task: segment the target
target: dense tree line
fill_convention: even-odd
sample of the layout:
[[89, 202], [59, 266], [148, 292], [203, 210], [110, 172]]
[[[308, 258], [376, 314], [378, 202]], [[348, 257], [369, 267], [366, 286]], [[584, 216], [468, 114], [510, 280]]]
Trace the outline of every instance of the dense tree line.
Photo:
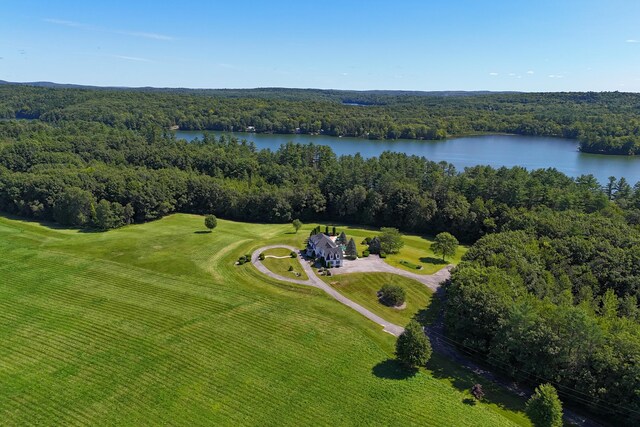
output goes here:
[[455, 270], [447, 287], [446, 315], [448, 334], [464, 348], [483, 357], [515, 377], [536, 384], [549, 381], [558, 385], [560, 393], [568, 400], [587, 405], [594, 411], [615, 416], [632, 424], [640, 422], [640, 366], [636, 363], [640, 355], [640, 337], [638, 301], [640, 294], [640, 236], [621, 219], [600, 213], [555, 212], [548, 209], [513, 212], [503, 227], [505, 231], [485, 236], [475, 243]]
[[258, 132], [295, 133], [361, 137], [373, 139], [440, 139], [452, 136], [477, 133], [506, 133], [541, 136], [557, 136], [578, 139], [582, 150], [587, 152], [631, 155], [640, 153], [640, 95], [627, 93], [481, 93], [466, 96], [454, 93], [443, 96], [432, 93], [364, 92], [280, 89], [188, 91], [168, 90], [60, 89], [24, 86], [4, 85], [0, 87], [0, 118], [37, 118], [50, 123], [73, 120], [96, 121], [117, 127], [152, 132], [151, 124], [166, 129], [175, 126], [188, 130], [244, 131], [250, 128]]

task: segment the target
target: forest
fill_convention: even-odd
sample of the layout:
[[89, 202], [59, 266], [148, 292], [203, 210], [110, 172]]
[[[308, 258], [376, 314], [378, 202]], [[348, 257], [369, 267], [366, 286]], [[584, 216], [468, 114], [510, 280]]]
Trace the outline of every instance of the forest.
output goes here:
[[[153, 220], [174, 212], [214, 214], [223, 218], [256, 222], [325, 221], [391, 227], [432, 236], [445, 230], [472, 246], [446, 286], [446, 332], [460, 347], [518, 379], [534, 385], [547, 381], [556, 385], [562, 398], [621, 423], [640, 423], [640, 317], [640, 184], [613, 178], [603, 187], [591, 175], [571, 178], [553, 169], [533, 170], [479, 166], [459, 171], [446, 162], [436, 163], [420, 157], [388, 152], [367, 160], [358, 155], [337, 157], [327, 146], [285, 144], [275, 151], [258, 149], [245, 141], [208, 135], [187, 144], [166, 129], [172, 123], [206, 129], [217, 126], [209, 119], [258, 125], [251, 116], [262, 107], [265, 123], [281, 114], [260, 104], [293, 105], [306, 113], [288, 122], [292, 129], [323, 112], [324, 104], [335, 100], [292, 101], [283, 97], [267, 102], [261, 97], [213, 99], [199, 94], [83, 90], [12, 87], [1, 96], [5, 117], [28, 117], [40, 120], [0, 120], [0, 212], [76, 227], [103, 230]], [[599, 109], [616, 110], [619, 118], [631, 113], [634, 96], [622, 94], [594, 94], [593, 115]], [[387, 108], [379, 104], [387, 95], [366, 95], [375, 107], [353, 107], [374, 124], [379, 118], [370, 108]], [[512, 94], [490, 95], [492, 101], [481, 101], [485, 95], [442, 99], [451, 107], [457, 103], [491, 103]], [[211, 103], [211, 112], [203, 112], [202, 105]], [[412, 111], [411, 100], [407, 99], [406, 111]], [[549, 96], [557, 100], [570, 94]], [[593, 108], [584, 100], [584, 111]]]
[[142, 89], [137, 90], [86, 88], [52, 88], [0, 84], [0, 118], [35, 118], [51, 123], [74, 120], [93, 121], [124, 129], [141, 130], [156, 126], [167, 129], [176, 126], [184, 130], [244, 131], [250, 128], [256, 132], [318, 134], [376, 139], [422, 139], [433, 140], [462, 135], [493, 133], [562, 137], [579, 140], [581, 151], [604, 154], [633, 155], [640, 153], [640, 94], [614, 92], [533, 93], [354, 91], [283, 89], [275, 88], [236, 90]]

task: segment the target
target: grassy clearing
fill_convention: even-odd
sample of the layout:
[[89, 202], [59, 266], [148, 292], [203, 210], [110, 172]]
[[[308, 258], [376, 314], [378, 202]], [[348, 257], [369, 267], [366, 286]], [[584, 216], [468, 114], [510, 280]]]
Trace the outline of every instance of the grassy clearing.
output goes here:
[[317, 425], [431, 425], [482, 426], [527, 425], [520, 400], [509, 401], [502, 393], [488, 393], [489, 401], [472, 407], [464, 403], [468, 381], [459, 380], [473, 375], [436, 359], [429, 368], [411, 377], [402, 377], [392, 359], [394, 339], [376, 325], [316, 289], [278, 282], [262, 275], [252, 265], [234, 266], [236, 258], [263, 245], [279, 243], [300, 245], [311, 228], [294, 236], [289, 225], [244, 224], [221, 220], [213, 233], [202, 233], [202, 216], [175, 215], [154, 222], [102, 233], [84, 233], [0, 217], [0, 417], [5, 425]]
[[[263, 254], [266, 256], [270, 255], [279, 257], [282, 256], [286, 256], [289, 258], [272, 258], [266, 257], [262, 262], [269, 270], [284, 277], [286, 277], [303, 280], [307, 280], [308, 276], [302, 268], [300, 264], [299, 258], [291, 258], [289, 250], [282, 248], [275, 248], [264, 251]], [[293, 267], [293, 271], [289, 271], [289, 267]], [[295, 273], [301, 274], [298, 277]]]
[[[402, 326], [407, 324], [418, 312], [429, 305], [433, 292], [424, 285], [414, 280], [388, 273], [352, 273], [354, 274], [337, 275], [330, 277], [323, 277], [323, 280], [344, 295], [387, 320]], [[395, 284], [404, 288], [407, 295], [405, 308], [401, 310], [383, 305], [377, 298], [377, 293], [385, 283]]]

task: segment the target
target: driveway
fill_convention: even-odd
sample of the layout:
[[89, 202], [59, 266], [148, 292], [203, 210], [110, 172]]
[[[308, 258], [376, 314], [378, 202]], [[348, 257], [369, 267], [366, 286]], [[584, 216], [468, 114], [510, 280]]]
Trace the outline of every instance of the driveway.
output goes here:
[[[323, 281], [316, 275], [311, 266], [309, 261], [304, 260], [298, 250], [294, 247], [283, 245], [273, 245], [260, 248], [253, 252], [251, 259], [252, 263], [259, 271], [268, 276], [278, 280], [319, 288], [343, 304], [355, 310], [374, 322], [382, 326], [385, 331], [395, 336], [399, 336], [404, 331], [403, 327], [394, 324], [385, 320], [379, 316], [344, 296]], [[259, 259], [260, 253], [272, 248], [285, 248], [289, 250], [297, 252], [299, 255], [298, 259], [309, 279], [308, 280], [292, 279], [277, 274], [266, 268]]]
[[450, 278], [450, 271], [454, 265], [448, 265], [432, 275], [428, 275], [418, 274], [395, 267], [388, 264], [377, 255], [370, 255], [369, 257], [359, 258], [355, 260], [344, 260], [342, 267], [331, 269], [331, 274], [336, 275], [354, 273], [361, 273], [380, 272], [396, 274], [402, 276], [415, 280], [425, 285], [435, 292], [440, 286], [440, 284]]

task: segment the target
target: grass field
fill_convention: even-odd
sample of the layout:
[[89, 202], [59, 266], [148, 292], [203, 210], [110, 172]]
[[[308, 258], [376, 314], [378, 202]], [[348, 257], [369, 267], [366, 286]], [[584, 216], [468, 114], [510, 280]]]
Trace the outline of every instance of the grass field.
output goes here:
[[520, 400], [487, 386], [487, 402], [476, 405], [465, 404], [470, 386], [478, 380], [472, 374], [435, 356], [428, 369], [408, 378], [392, 359], [394, 338], [363, 317], [314, 288], [284, 284], [263, 276], [252, 265], [234, 266], [238, 257], [268, 243], [301, 244], [311, 227], [296, 234], [290, 233], [291, 225], [256, 225], [220, 220], [213, 233], [202, 233], [202, 216], [172, 215], [161, 220], [102, 233], [85, 233], [0, 217], [0, 424], [9, 425], [368, 425], [498, 426], [507, 425], [529, 425]]
[[[432, 252], [430, 248], [433, 241], [432, 238], [426, 236], [404, 235], [403, 238], [405, 244], [398, 254], [388, 255], [385, 261], [391, 265], [399, 268], [419, 274], [432, 274], [449, 264], [457, 264], [469, 248], [461, 244], [458, 248], [454, 257], [448, 258], [443, 263], [441, 255], [437, 255]], [[361, 229], [349, 226], [337, 226], [337, 233], [344, 231], [349, 239], [353, 237], [357, 247], [359, 256], [364, 251], [368, 246], [361, 244], [365, 237], [373, 237], [380, 234], [378, 230], [371, 230]], [[402, 259], [412, 264], [422, 266], [420, 270], [401, 264]], [[324, 231], [324, 225], [320, 228]]]
[[[282, 248], [273, 248], [263, 252], [264, 256], [271, 255], [279, 257], [282, 256], [286, 256], [289, 258], [265, 258], [262, 262], [269, 270], [284, 277], [288, 277], [290, 278], [304, 280], [309, 278], [301, 266], [298, 258], [291, 258], [289, 250]], [[293, 271], [289, 271], [289, 267], [293, 267]], [[296, 276], [295, 272], [301, 275], [300, 276]]]
[[[406, 325], [419, 311], [430, 305], [432, 291], [421, 283], [398, 275], [387, 273], [352, 273], [354, 274], [337, 275], [330, 277], [323, 277], [323, 280], [344, 295], [387, 320], [402, 326]], [[407, 295], [405, 308], [401, 310], [383, 305], [377, 298], [377, 293], [385, 282], [398, 285], [405, 289]]]

